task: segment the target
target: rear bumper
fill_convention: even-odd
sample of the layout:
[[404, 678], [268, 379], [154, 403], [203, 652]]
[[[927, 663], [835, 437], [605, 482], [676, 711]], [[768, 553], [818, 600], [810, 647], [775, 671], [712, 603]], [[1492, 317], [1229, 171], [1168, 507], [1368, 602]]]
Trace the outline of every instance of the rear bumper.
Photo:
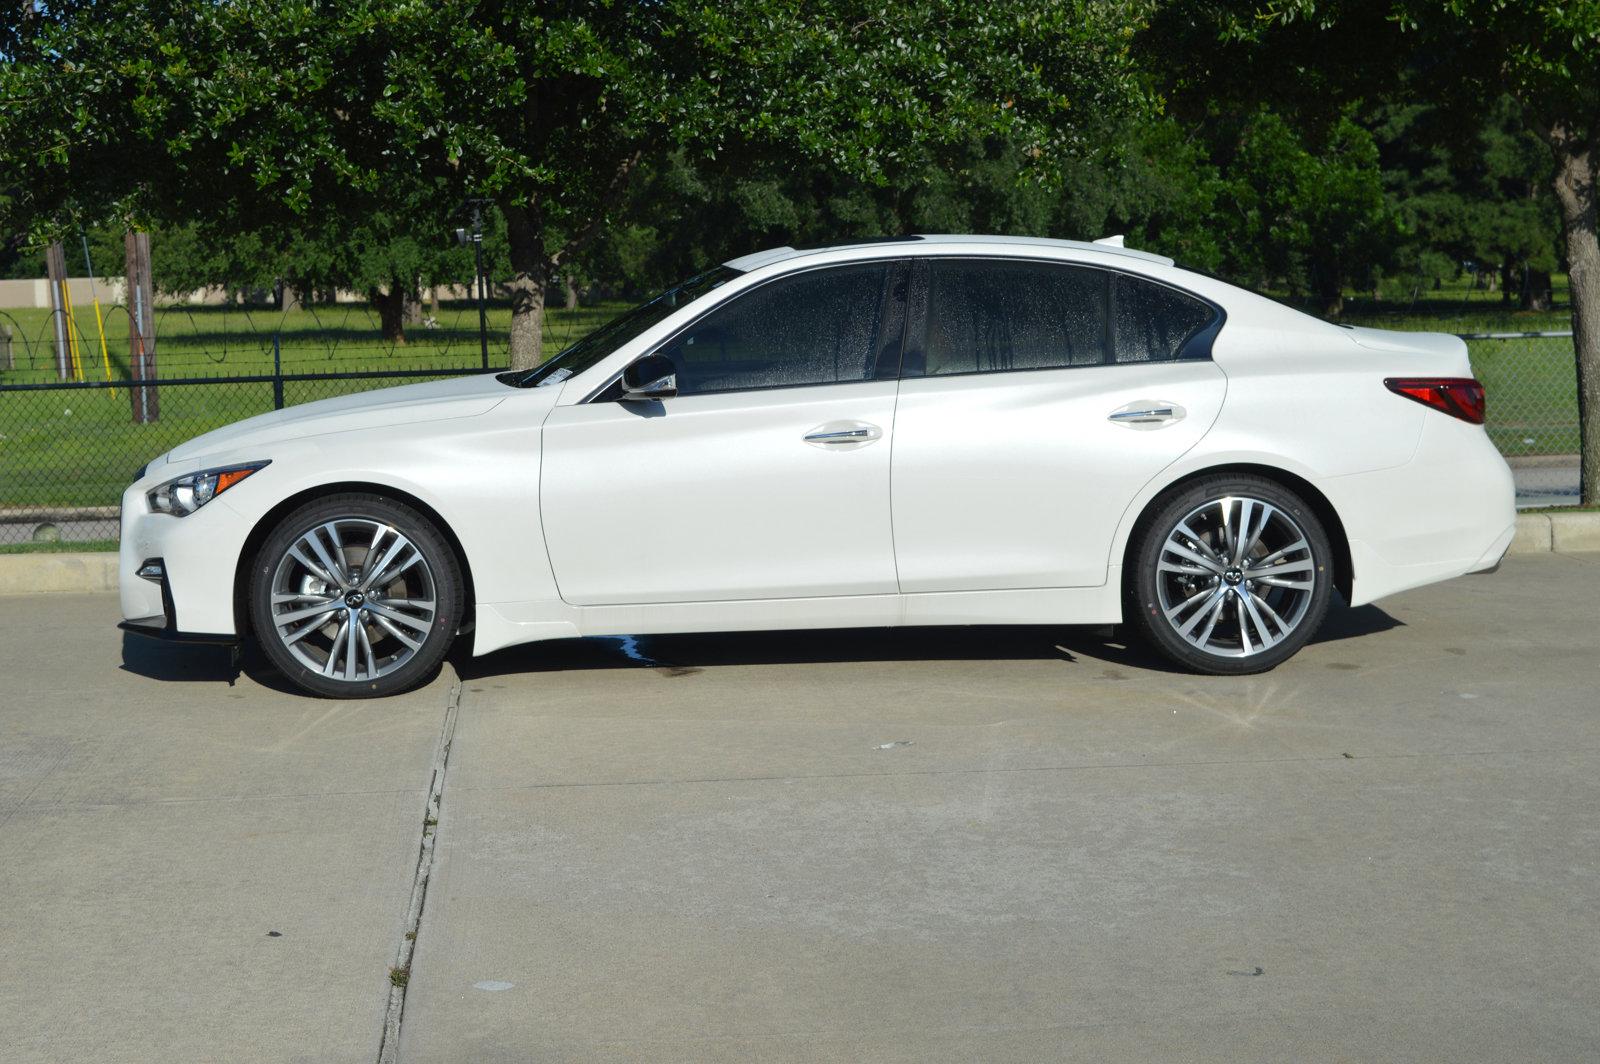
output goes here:
[[1506, 555], [1515, 536], [1516, 526], [1514, 521], [1468, 572], [1472, 574], [1488, 575], [1498, 571]]
[[1354, 573], [1351, 605], [1361, 605], [1395, 593], [1469, 573], [1493, 571], [1507, 551], [1515, 533], [1515, 491], [1509, 467], [1481, 428], [1440, 415], [1429, 416], [1412, 462], [1392, 469], [1331, 479], [1322, 484], [1345, 525]]

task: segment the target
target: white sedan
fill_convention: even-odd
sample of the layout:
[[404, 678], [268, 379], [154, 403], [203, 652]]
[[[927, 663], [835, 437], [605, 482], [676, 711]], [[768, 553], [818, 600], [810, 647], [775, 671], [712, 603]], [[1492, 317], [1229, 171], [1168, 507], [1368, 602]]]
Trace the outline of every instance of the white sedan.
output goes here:
[[1204, 673], [1249, 673], [1277, 666], [1316, 634], [1336, 590], [1351, 605], [1498, 565], [1515, 527], [1511, 473], [1483, 430], [1484, 396], [1458, 338], [1335, 326], [1117, 243], [926, 235], [814, 250], [780, 248], [729, 261], [620, 316], [537, 368], [374, 391], [262, 415], [196, 438], [151, 462], [122, 498], [121, 601], [128, 630], [228, 643], [252, 636], [287, 678], [311, 693], [345, 698], [395, 693], [431, 675], [457, 635], [470, 630], [475, 654], [537, 640], [623, 634], [912, 625], [1129, 623], [1172, 661]]

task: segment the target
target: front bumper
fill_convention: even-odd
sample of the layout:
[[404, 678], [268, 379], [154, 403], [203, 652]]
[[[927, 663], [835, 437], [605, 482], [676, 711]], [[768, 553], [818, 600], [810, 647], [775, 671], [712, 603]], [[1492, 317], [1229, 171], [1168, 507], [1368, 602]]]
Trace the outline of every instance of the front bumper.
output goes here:
[[[146, 637], [183, 643], [231, 645], [240, 642], [240, 637], [235, 634], [184, 632], [177, 629], [177, 613], [166, 577], [164, 558], [151, 558], [140, 564], [135, 573], [135, 578], [156, 584], [159, 593], [161, 609], [159, 613], [138, 617], [131, 617], [119, 622], [118, 628], [126, 632]], [[159, 575], [149, 575], [152, 571]]]
[[[119, 584], [123, 629], [136, 634], [181, 641], [228, 643], [239, 640], [234, 610], [234, 591], [239, 557], [250, 530], [249, 524], [221, 498], [184, 517], [149, 512], [145, 496], [146, 485], [137, 485], [125, 491], [122, 502]], [[159, 576], [140, 576], [140, 568], [152, 563], [161, 565]]]

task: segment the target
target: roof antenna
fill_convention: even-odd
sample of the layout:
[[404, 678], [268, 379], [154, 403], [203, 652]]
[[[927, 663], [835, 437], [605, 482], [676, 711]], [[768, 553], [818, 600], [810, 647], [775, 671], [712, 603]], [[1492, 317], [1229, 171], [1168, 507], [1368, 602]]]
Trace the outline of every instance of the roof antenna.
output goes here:
[[1096, 239], [1093, 243], [1099, 245], [1103, 245], [1120, 248], [1125, 247], [1125, 237], [1121, 234]]

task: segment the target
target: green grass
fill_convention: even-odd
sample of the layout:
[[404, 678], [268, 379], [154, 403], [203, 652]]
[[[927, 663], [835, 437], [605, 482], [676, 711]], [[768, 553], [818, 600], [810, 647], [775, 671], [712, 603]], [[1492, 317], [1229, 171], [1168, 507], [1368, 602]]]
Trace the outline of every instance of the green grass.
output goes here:
[[99, 552], [115, 552], [120, 548], [117, 540], [93, 540], [87, 541], [28, 542], [0, 544], [0, 555], [13, 554]]
[[[280, 358], [285, 373], [316, 373], [398, 368], [473, 368], [482, 365], [476, 306], [465, 301], [442, 304], [435, 328], [408, 327], [403, 345], [383, 341], [375, 314], [362, 304], [320, 306], [284, 313], [262, 307], [190, 306], [159, 307], [155, 314], [156, 358], [161, 376], [245, 375], [272, 372], [274, 336], [280, 338]], [[55, 381], [54, 324], [49, 309], [0, 310], [0, 327], [10, 327], [16, 368], [0, 372], [0, 383]], [[84, 379], [105, 380], [108, 360], [111, 380], [129, 377], [128, 313], [119, 306], [105, 310], [106, 351], [103, 356], [92, 306], [75, 307], [74, 325]], [[625, 308], [625, 302], [606, 302], [569, 311], [556, 307], [546, 314], [543, 354], [548, 357]], [[506, 365], [510, 309], [492, 305], [487, 314], [490, 366]]]
[[[164, 384], [155, 393], [161, 415], [153, 423], [135, 424], [132, 415], [133, 390], [125, 388], [0, 393], [0, 506], [68, 506], [115, 505], [138, 465], [203, 432], [273, 409], [272, 385], [257, 383], [225, 386]], [[356, 306], [321, 307], [288, 313], [222, 307], [166, 308], [157, 311], [157, 359], [162, 378], [271, 374], [273, 336], [279, 336], [283, 371], [290, 373], [329, 373], [400, 369], [472, 370], [481, 366], [476, 311], [470, 304], [445, 304], [438, 329], [411, 329], [405, 346], [383, 345], [366, 309]], [[0, 323], [12, 326], [17, 368], [0, 372], [0, 383], [55, 382], [48, 310], [0, 311]], [[623, 309], [623, 303], [608, 303], [547, 314], [543, 353], [548, 357]], [[284, 400], [288, 405], [412, 381], [380, 380], [286, 382]], [[77, 323], [91, 332], [81, 339], [87, 380], [105, 380], [92, 310], [79, 309]], [[490, 317], [490, 365], [505, 365], [509, 308], [494, 307]], [[112, 380], [127, 379], [126, 317], [117, 309], [108, 320], [107, 333], [120, 339], [120, 350], [112, 357]]]
[[[200, 433], [273, 408], [272, 385], [190, 386], [166, 384], [159, 389], [160, 419], [150, 424], [133, 424], [129, 389], [0, 393], [0, 505], [114, 505], [139, 464]], [[324, 373], [398, 369], [467, 370], [480, 366], [476, 308], [469, 302], [447, 302], [438, 315], [438, 328], [409, 328], [405, 345], [383, 344], [372, 311], [360, 304], [321, 306], [285, 313], [258, 307], [164, 307], [156, 310], [157, 356], [161, 377], [270, 374], [274, 336], [279, 337], [282, 366], [288, 373]], [[1470, 341], [1472, 365], [1489, 392], [1488, 431], [1506, 455], [1568, 454], [1577, 449], [1576, 397], [1571, 340]], [[1564, 277], [1555, 280], [1557, 310], [1529, 313], [1505, 307], [1497, 294], [1471, 290], [1461, 281], [1413, 301], [1351, 296], [1342, 321], [1394, 329], [1454, 332], [1546, 331], [1569, 328]], [[11, 327], [16, 369], [0, 372], [0, 383], [42, 383], [54, 380], [51, 314], [45, 310], [0, 311], [0, 325]], [[619, 312], [623, 303], [605, 303], [569, 312], [554, 308], [547, 317], [543, 349], [547, 357]], [[289, 405], [404, 381], [287, 382], [284, 398]], [[105, 379], [92, 308], [80, 306], [75, 313], [86, 379]], [[113, 380], [127, 378], [127, 314], [114, 306], [105, 315]], [[496, 305], [489, 312], [491, 365], [504, 365], [510, 308]]]

